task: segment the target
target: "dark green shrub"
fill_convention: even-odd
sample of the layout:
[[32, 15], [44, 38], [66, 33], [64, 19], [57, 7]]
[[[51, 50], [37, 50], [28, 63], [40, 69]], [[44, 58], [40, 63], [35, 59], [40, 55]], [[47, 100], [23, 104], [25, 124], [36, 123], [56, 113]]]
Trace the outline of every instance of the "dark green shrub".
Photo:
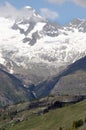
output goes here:
[[86, 124], [86, 117], [84, 121], [85, 121]]
[[0, 129], [1, 130], [5, 130], [7, 129], [3, 127], [1, 128]]
[[77, 128], [83, 125], [83, 123], [84, 123], [82, 119], [81, 119], [77, 121], [74, 121], [72, 126], [74, 127], [72, 128]]
[[60, 126], [59, 130], [63, 130], [62, 126], [61, 128]]

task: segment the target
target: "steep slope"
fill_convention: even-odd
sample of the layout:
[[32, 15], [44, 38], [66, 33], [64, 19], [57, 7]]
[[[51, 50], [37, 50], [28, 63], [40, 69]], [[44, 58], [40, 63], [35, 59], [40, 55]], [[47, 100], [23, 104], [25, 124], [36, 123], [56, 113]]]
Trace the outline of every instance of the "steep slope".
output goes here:
[[86, 95], [86, 57], [83, 58], [77, 61], [73, 64], [69, 66], [67, 70], [62, 73], [62, 76], [57, 84], [56, 84], [52, 93], [56, 94], [56, 93], [71, 95]]
[[49, 95], [47, 94], [56, 95], [86, 95], [86, 56], [81, 59], [77, 61], [69, 66], [59, 74], [53, 77], [54, 78], [48, 78], [50, 79], [46, 80], [38, 85], [37, 86], [35, 89], [35, 91], [38, 97], [43, 97]]
[[16, 103], [24, 101], [30, 100], [34, 98], [33, 94], [29, 91], [26, 90], [28, 89], [25, 89], [21, 81], [12, 75], [6, 72], [1, 69], [0, 70], [0, 106], [10, 105]]

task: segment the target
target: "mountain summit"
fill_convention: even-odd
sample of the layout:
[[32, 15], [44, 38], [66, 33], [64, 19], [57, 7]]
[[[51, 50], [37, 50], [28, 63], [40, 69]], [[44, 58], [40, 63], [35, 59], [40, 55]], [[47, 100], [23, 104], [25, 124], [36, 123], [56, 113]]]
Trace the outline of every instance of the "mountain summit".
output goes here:
[[85, 33], [86, 31], [86, 20], [84, 19], [80, 19], [76, 18], [72, 20], [67, 26], [71, 28], [71, 27], [77, 29], [78, 29], [79, 32], [81, 32]]

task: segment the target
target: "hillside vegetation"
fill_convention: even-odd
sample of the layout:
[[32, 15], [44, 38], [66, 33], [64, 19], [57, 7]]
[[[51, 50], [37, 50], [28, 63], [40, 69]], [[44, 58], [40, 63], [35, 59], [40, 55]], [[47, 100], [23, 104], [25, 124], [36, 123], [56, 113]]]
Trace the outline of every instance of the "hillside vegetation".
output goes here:
[[[14, 108], [14, 110], [18, 109], [18, 110], [12, 119], [9, 118], [9, 116], [5, 119], [2, 120], [0, 126], [1, 124], [1, 127], [7, 130], [76, 130], [75, 128], [73, 129], [73, 125], [74, 121], [79, 121], [83, 122], [82, 126], [77, 128], [77, 130], [85, 130], [86, 128], [86, 123], [85, 125], [86, 119], [86, 100], [83, 101], [72, 105], [61, 107], [63, 108], [59, 108], [57, 109], [51, 110], [48, 112], [44, 114], [43, 113], [39, 114], [40, 109], [44, 109], [42, 108], [38, 108], [28, 109], [24, 110], [24, 108], [28, 108], [28, 103], [20, 104], [16, 106], [10, 107], [9, 109], [10, 113]], [[17, 120], [20, 119], [22, 120]]]

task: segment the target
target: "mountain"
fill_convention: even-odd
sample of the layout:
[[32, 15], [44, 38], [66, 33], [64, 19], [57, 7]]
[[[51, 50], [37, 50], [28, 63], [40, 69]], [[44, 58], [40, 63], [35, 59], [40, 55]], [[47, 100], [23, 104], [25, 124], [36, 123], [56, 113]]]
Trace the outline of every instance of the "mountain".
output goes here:
[[67, 27], [72, 29], [73, 28], [78, 29], [79, 33], [80, 32], [86, 33], [86, 20], [84, 19], [78, 19], [77, 18], [73, 19], [68, 25], [67, 23]]
[[78, 60], [72, 64], [70, 65], [60, 73], [55, 76], [51, 77], [50, 77], [44, 81], [40, 83], [36, 86], [32, 85], [34, 84], [27, 86], [29, 87], [24, 86], [21, 80], [20, 80], [11, 74], [10, 74], [7, 72], [1, 69], [0, 70], [0, 105], [2, 106], [9, 105], [20, 102], [25, 101], [32, 100], [37, 98], [41, 98], [50, 95], [56, 96], [63, 95], [68, 95], [77, 96], [75, 95], [82, 96], [86, 96], [86, 62], [86, 56]]
[[58, 82], [54, 87], [54, 88], [51, 93], [54, 94], [58, 95], [59, 93], [63, 95], [86, 95], [86, 79], [85, 81], [86, 77], [86, 55], [85, 57], [77, 61], [68, 67], [67, 70], [64, 71], [61, 75], [61, 77]]
[[[86, 24], [86, 20], [76, 19], [75, 19], [65, 26], [62, 26], [58, 23], [52, 23], [48, 21], [41, 16], [31, 7], [28, 6], [24, 8], [24, 10], [28, 15], [24, 17], [25, 16], [21, 17], [19, 14], [16, 18], [10, 16], [4, 17], [0, 17], [0, 64], [2, 65], [1, 69], [5, 68], [3, 70], [13, 75], [21, 81], [23, 85], [27, 89], [29, 85], [31, 90], [36, 86], [37, 86], [35, 91], [37, 91], [39, 84], [45, 84], [48, 78], [49, 80], [50, 78], [49, 83], [56, 75], [56, 83], [57, 81], [57, 75], [63, 71], [69, 65], [73, 63], [86, 55], [86, 30], [85, 32]], [[46, 94], [42, 94], [47, 96], [48, 90], [50, 93], [50, 89], [55, 85], [51, 82], [52, 86], [51, 88], [51, 85], [47, 87]], [[40, 89], [44, 89], [44, 86], [43, 88]]]
[[7, 72], [2, 70], [1, 68], [0, 70], [0, 107], [2, 106], [11, 105], [15, 103], [26, 101], [28, 101], [32, 99], [34, 99], [34, 95], [29, 91], [26, 90], [28, 89], [25, 89], [21, 81], [12, 75], [8, 73]]
[[68, 67], [58, 74], [52, 77], [50, 77], [44, 81], [40, 83], [35, 87], [33, 89], [36, 94], [36, 96], [40, 98], [43, 97], [47, 96], [48, 95], [76, 95], [80, 96], [78, 95], [84, 95], [85, 97], [86, 93], [86, 80], [85, 82], [86, 76], [86, 56], [78, 60], [72, 64], [68, 66]]

